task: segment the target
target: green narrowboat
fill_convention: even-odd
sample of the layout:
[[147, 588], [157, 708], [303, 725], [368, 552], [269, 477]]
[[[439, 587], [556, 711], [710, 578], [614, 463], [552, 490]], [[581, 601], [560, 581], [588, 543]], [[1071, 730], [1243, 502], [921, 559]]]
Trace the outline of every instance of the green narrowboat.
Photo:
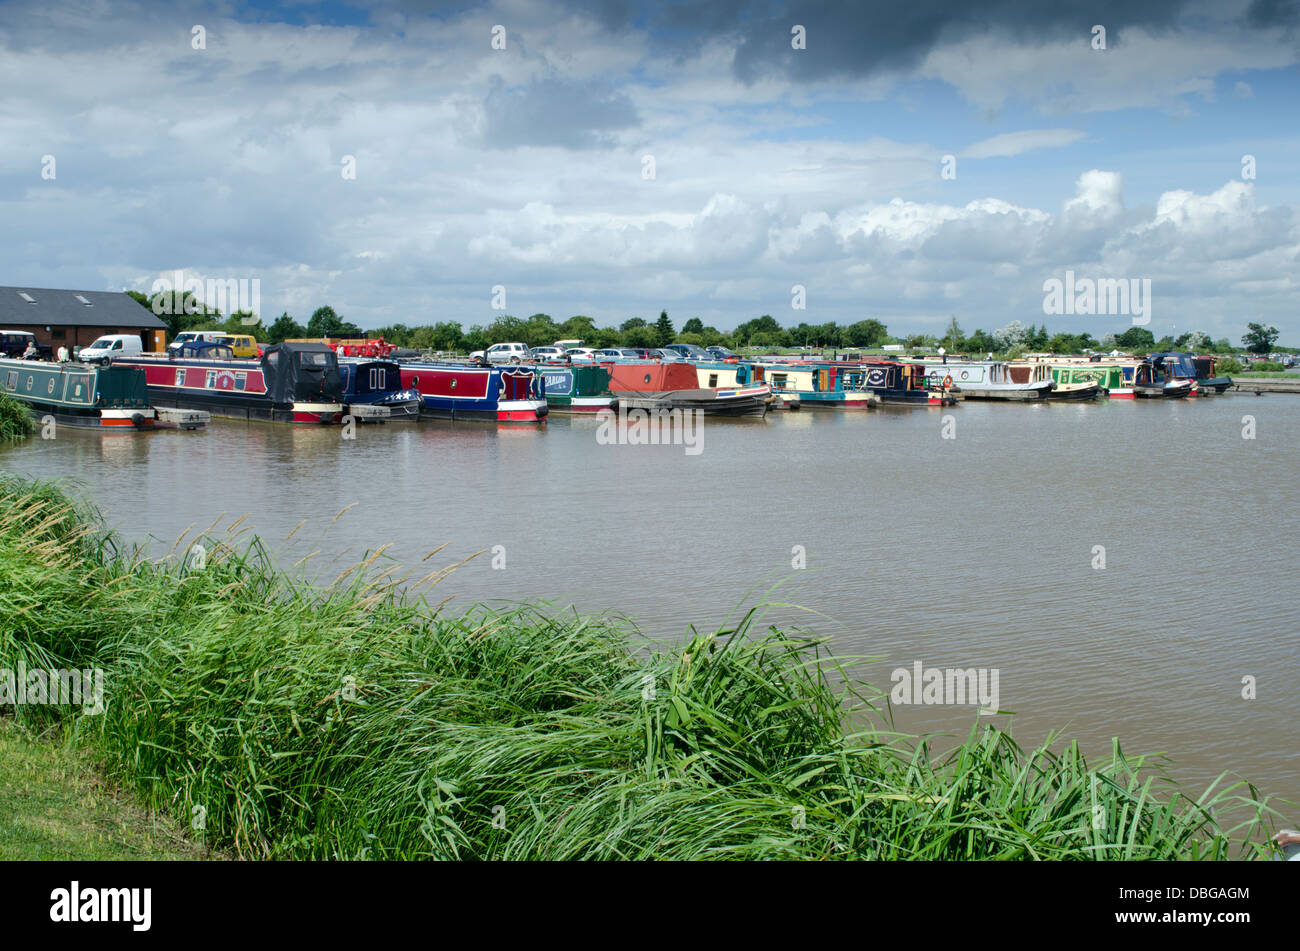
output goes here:
[[542, 364], [535, 367], [535, 372], [543, 384], [547, 406], [550, 411], [579, 414], [595, 413], [614, 408], [616, 401], [609, 389], [610, 373], [604, 365], [585, 364]]
[[150, 406], [144, 370], [137, 367], [0, 359], [0, 390], [28, 405], [37, 418], [51, 416], [57, 424], [104, 430], [172, 428], [196, 429], [206, 425], [210, 415], [205, 412], [181, 410], [158, 410]]
[[1051, 364], [1052, 378], [1059, 388], [1080, 384], [1095, 383], [1109, 398], [1134, 398], [1131, 365], [1127, 380], [1123, 365], [1095, 363], [1070, 362]]

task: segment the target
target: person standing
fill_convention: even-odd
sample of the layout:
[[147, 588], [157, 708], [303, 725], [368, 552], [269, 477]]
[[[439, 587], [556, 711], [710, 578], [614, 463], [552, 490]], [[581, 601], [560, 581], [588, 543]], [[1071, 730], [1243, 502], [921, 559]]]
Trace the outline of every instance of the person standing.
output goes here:
[[938, 353], [942, 359], [942, 363], [946, 365], [946, 350], [942, 345], [938, 349]]

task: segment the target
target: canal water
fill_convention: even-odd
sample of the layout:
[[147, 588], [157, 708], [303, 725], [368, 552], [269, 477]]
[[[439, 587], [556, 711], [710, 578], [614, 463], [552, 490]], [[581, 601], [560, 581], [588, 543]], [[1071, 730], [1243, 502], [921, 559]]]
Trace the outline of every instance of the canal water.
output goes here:
[[[454, 606], [492, 599], [541, 598], [586, 612], [613, 610], [632, 617], [653, 638], [673, 642], [766, 602], [764, 621], [828, 637], [836, 654], [871, 659], [856, 671], [884, 692], [897, 668], [970, 668], [997, 671], [1000, 709], [1014, 712], [1013, 733], [1027, 745], [1058, 729], [1101, 757], [1117, 735], [1127, 752], [1170, 753], [1175, 776], [1201, 787], [1226, 770], [1269, 794], [1300, 802], [1300, 634], [1294, 578], [1300, 526], [1300, 397], [1229, 395], [1200, 400], [1027, 405], [963, 404], [951, 409], [781, 413], [762, 420], [706, 420], [697, 452], [681, 445], [612, 445], [597, 420], [553, 416], [543, 429], [440, 423], [359, 427], [351, 440], [338, 428], [309, 429], [216, 420], [206, 432], [107, 436], [60, 428], [56, 438], [0, 449], [0, 469], [70, 481], [98, 504], [118, 530], [164, 554], [187, 527], [246, 520], [285, 566], [317, 550], [307, 564], [328, 580], [378, 546], [407, 566], [446, 543], [413, 577], [483, 550], [433, 591]], [[965, 734], [977, 717], [973, 706], [916, 705], [894, 708], [899, 729]], [[1253, 678], [1256, 699], [1243, 699], [1243, 679]]]

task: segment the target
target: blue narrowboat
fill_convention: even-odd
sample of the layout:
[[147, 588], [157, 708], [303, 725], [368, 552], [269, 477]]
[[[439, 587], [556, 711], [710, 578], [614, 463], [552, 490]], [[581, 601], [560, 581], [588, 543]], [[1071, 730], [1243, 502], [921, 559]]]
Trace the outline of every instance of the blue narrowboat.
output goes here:
[[402, 387], [419, 391], [422, 399], [421, 416], [458, 420], [492, 420], [509, 423], [538, 424], [546, 420], [548, 410], [544, 379], [537, 374], [533, 366], [520, 364], [496, 365], [440, 363], [421, 361], [404, 361], [399, 364]]
[[339, 371], [342, 378], [345, 413], [360, 421], [365, 421], [376, 417], [365, 410], [374, 407], [388, 412], [376, 415], [379, 420], [405, 421], [419, 420], [423, 397], [417, 389], [401, 387], [401, 366], [391, 361], [342, 358], [339, 362]]

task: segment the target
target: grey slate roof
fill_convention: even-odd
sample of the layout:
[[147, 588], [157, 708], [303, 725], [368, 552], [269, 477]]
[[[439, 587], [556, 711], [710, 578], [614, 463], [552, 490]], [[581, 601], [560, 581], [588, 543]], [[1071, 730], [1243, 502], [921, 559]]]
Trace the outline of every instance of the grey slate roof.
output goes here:
[[[145, 329], [162, 329], [166, 326], [156, 315], [123, 292], [112, 292], [0, 286], [0, 328], [25, 325], [106, 327], [127, 327]], [[30, 303], [19, 295], [26, 294], [35, 300], [35, 304]], [[88, 307], [77, 295], [90, 302]]]

